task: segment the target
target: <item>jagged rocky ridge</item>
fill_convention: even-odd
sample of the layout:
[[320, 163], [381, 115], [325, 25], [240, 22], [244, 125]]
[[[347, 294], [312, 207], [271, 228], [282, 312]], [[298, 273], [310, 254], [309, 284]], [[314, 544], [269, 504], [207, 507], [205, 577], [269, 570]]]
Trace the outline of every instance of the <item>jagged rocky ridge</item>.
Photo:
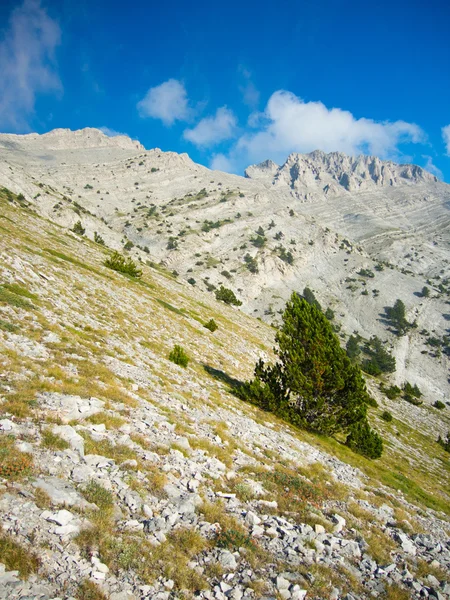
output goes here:
[[349, 192], [361, 192], [384, 186], [396, 187], [403, 185], [411, 185], [419, 183], [435, 183], [439, 180], [433, 175], [418, 166], [409, 164], [405, 165], [396, 164], [390, 161], [383, 161], [376, 157], [361, 155], [357, 157], [351, 157], [339, 152], [334, 152], [327, 154], [321, 151], [315, 151], [306, 155], [294, 153], [290, 155], [285, 163], [280, 167], [270, 160], [247, 168], [245, 172], [246, 177], [270, 181], [274, 185], [287, 185], [298, 192], [300, 190], [322, 193], [326, 196], [331, 196], [341, 193], [343, 189]]

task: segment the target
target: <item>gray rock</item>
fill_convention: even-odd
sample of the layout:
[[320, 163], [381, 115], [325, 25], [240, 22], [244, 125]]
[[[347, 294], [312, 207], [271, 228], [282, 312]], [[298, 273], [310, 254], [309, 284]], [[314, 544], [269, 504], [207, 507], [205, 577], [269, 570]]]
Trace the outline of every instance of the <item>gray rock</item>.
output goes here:
[[58, 505], [76, 506], [82, 508], [83, 508], [89, 505], [84, 499], [73, 487], [68, 481], [53, 477], [43, 477], [35, 480], [32, 484], [35, 488], [41, 489], [48, 494], [52, 503]]
[[230, 551], [226, 550], [222, 550], [219, 556], [219, 561], [222, 566], [225, 570], [228, 570], [233, 571], [237, 569], [237, 562], [235, 557]]
[[80, 456], [84, 456], [84, 439], [72, 427], [68, 425], [64, 425], [60, 426], [55, 425], [52, 432], [58, 435], [68, 443], [72, 449], [78, 452]]

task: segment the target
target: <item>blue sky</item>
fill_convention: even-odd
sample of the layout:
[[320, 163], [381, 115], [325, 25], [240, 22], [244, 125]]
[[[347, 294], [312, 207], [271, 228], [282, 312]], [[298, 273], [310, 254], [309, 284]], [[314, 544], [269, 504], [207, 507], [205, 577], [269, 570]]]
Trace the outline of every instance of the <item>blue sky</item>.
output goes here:
[[305, 0], [201, 2], [135, 0], [129, 3], [113, 0], [0, 0], [0, 132], [45, 132], [57, 127], [76, 129], [89, 126], [102, 128], [111, 135], [118, 131], [140, 140], [145, 146], [188, 153], [196, 162], [241, 174], [246, 165], [269, 158], [282, 163], [290, 152], [331, 151], [372, 154], [402, 162], [416, 162], [450, 183], [450, 3], [446, 0], [380, 0], [376, 3], [345, 0]]

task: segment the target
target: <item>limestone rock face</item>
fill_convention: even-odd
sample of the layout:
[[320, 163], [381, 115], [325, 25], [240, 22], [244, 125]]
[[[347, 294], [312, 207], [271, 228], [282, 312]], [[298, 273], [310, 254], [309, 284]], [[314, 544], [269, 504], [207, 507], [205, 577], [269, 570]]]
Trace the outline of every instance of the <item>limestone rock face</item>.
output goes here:
[[331, 189], [337, 194], [345, 190], [349, 192], [367, 191], [379, 187], [390, 186], [394, 187], [422, 182], [436, 182], [437, 178], [420, 167], [413, 165], [399, 165], [389, 161], [383, 161], [376, 157], [362, 155], [355, 157], [348, 156], [340, 152], [325, 153], [318, 150], [305, 155], [294, 153], [290, 155], [282, 166], [278, 167], [272, 161], [268, 161], [248, 167], [245, 173], [248, 178], [269, 180], [275, 185], [288, 186], [299, 191], [307, 188], [316, 192], [329, 194]]

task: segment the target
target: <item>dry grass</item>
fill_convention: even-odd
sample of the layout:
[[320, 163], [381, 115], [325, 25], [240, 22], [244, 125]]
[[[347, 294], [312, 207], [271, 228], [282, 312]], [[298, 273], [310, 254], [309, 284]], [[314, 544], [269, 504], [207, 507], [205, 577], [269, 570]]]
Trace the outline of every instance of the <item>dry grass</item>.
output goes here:
[[86, 454], [97, 454], [111, 459], [119, 464], [127, 460], [138, 458], [134, 450], [122, 444], [114, 444], [107, 439], [103, 439], [98, 441], [94, 440], [87, 432], [82, 431], [80, 433], [83, 437], [85, 441], [84, 444]]
[[5, 566], [7, 570], [15, 570], [19, 571], [20, 577], [26, 579], [32, 574], [37, 572], [40, 565], [40, 561], [36, 554], [33, 551], [17, 542], [14, 538], [0, 530], [0, 553], [1, 561]]
[[433, 566], [425, 561], [421, 559], [417, 559], [415, 567], [411, 567], [415, 574], [416, 578], [425, 578], [429, 575], [433, 575], [435, 577], [440, 581], [446, 581], [448, 578], [448, 573], [442, 568]]
[[385, 565], [392, 561], [391, 553], [398, 549], [398, 547], [392, 539], [381, 531], [373, 527], [368, 533], [363, 536], [368, 545], [368, 553], [378, 564]]
[[195, 449], [202, 450], [210, 455], [215, 457], [222, 462], [228, 467], [231, 468], [233, 463], [232, 462], [232, 455], [233, 451], [232, 448], [225, 447], [223, 448], [218, 445], [207, 438], [191, 437], [189, 441], [191, 448], [195, 450]]
[[133, 569], [145, 583], [152, 583], [159, 577], [173, 579], [177, 590], [184, 589], [194, 593], [206, 587], [206, 581], [200, 574], [189, 566], [189, 561], [207, 547], [207, 542], [199, 533], [191, 529], [177, 529], [168, 534], [166, 541], [158, 546], [152, 546], [142, 534], [119, 533], [113, 528], [111, 520], [105, 520], [97, 516], [94, 526], [81, 531], [75, 540], [80, 547], [83, 555], [88, 556], [95, 550], [99, 552], [100, 559], [116, 574], [123, 570]]
[[35, 488], [34, 492], [34, 501], [37, 506], [42, 509], [48, 509], [52, 506], [52, 502], [50, 496], [43, 489], [39, 488]]
[[164, 487], [168, 482], [166, 474], [156, 465], [150, 464], [145, 464], [143, 468], [148, 483], [145, 487], [151, 494], [159, 498], [165, 497]]
[[111, 491], [108, 490], [95, 481], [93, 480], [87, 483], [81, 490], [84, 497], [87, 501], [94, 504], [102, 511], [108, 512], [113, 508], [114, 502], [114, 497]]
[[31, 474], [33, 466], [33, 460], [30, 454], [22, 452], [17, 448], [15, 437], [7, 435], [0, 437], [0, 478], [3, 478], [11, 480], [16, 480], [28, 475]]
[[76, 594], [76, 598], [79, 600], [108, 600], [108, 596], [106, 596], [94, 582], [89, 580], [84, 580], [78, 587]]
[[384, 595], [382, 596], [383, 600], [410, 600], [411, 596], [409, 591], [395, 584], [393, 584], [388, 586]]
[[116, 416], [105, 412], [100, 412], [95, 414], [94, 414], [87, 418], [89, 422], [97, 425], [100, 424], [104, 424], [107, 429], [118, 429], [127, 422], [121, 417]]
[[50, 429], [45, 429], [41, 434], [41, 445], [46, 448], [54, 450], [64, 450], [69, 448], [70, 446], [68, 442], [58, 435], [53, 433]]

